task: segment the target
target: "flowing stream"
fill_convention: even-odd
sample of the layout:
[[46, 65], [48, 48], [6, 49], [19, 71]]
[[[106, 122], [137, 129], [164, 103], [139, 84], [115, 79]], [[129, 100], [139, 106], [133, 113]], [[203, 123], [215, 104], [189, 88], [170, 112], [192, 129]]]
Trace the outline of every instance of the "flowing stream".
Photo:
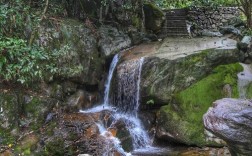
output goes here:
[[241, 63], [242, 67], [243, 65], [244, 71], [239, 73], [238, 74], [238, 89], [240, 97], [240, 98], [245, 99], [249, 97], [247, 97], [247, 93], [248, 87], [250, 87], [251, 86], [252, 88], [252, 69], [251, 65], [249, 65]]

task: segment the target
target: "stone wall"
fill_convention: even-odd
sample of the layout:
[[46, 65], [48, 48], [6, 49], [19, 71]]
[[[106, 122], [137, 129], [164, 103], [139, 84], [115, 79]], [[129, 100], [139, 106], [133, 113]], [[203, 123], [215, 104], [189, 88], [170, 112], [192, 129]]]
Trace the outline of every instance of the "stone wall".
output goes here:
[[191, 30], [192, 28], [193, 33], [197, 33], [196, 34], [204, 29], [210, 30], [213, 31], [218, 31], [218, 27], [219, 28], [222, 26], [227, 25], [229, 19], [231, 19], [234, 17], [238, 17], [240, 14], [240, 12], [238, 8], [236, 7], [226, 7], [212, 8], [208, 8], [203, 7], [199, 8], [190, 8], [188, 11], [188, 18], [189, 22], [192, 27]]

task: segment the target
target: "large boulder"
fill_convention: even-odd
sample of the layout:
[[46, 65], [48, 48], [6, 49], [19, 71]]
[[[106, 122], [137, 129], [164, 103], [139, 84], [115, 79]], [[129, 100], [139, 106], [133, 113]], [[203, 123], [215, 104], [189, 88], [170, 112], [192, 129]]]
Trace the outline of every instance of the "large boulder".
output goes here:
[[209, 50], [204, 50], [198, 53], [179, 58], [172, 60], [168, 58], [164, 58], [154, 57], [146, 58], [143, 66], [142, 75], [142, 80], [141, 84], [143, 89], [142, 88], [142, 93], [143, 103], [147, 103], [145, 102], [152, 99], [158, 104], [165, 104], [169, 103], [172, 98], [173, 100], [174, 94], [185, 89], [194, 83], [203, 78], [211, 72], [217, 65], [224, 64], [234, 63], [239, 61], [239, 53], [237, 49], [207, 49]]
[[252, 102], [248, 100], [234, 99], [230, 99], [226, 98], [224, 99], [218, 100], [214, 102], [214, 106], [210, 108], [204, 116], [204, 124], [206, 129], [207, 129], [216, 135], [226, 141], [230, 151], [231, 151], [232, 155], [237, 156], [245, 156], [252, 155]]
[[[57, 78], [64, 79], [64, 80], [69, 79], [72, 81], [82, 84], [96, 85], [101, 81], [103, 72], [103, 66], [105, 63], [104, 54], [98, 51], [97, 34], [99, 32], [93, 32], [96, 30], [87, 27], [82, 23], [76, 20], [70, 19], [64, 19], [57, 22], [53, 21], [49, 22], [46, 22], [40, 27], [37, 38], [34, 40], [37, 42], [47, 50], [52, 55], [58, 55], [61, 57], [52, 62], [57, 65]], [[49, 76], [48, 80], [52, 80], [51, 74]]]

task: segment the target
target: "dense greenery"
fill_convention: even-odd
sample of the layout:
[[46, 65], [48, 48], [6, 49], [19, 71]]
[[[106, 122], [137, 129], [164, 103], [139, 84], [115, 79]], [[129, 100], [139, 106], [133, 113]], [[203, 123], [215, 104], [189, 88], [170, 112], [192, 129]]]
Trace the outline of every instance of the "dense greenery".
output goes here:
[[[34, 43], [34, 39], [38, 28], [42, 21], [47, 18], [48, 19], [52, 17], [53, 19], [68, 15], [69, 16], [75, 15], [71, 9], [71, 7], [76, 7], [80, 10], [85, 8], [85, 6], [78, 6], [79, 2], [68, 0], [45, 0], [41, 1], [37, 0], [33, 1], [19, 0], [2, 0], [0, 6], [0, 79], [7, 81], [17, 81], [23, 83], [27, 83], [38, 80], [44, 79], [47, 70], [52, 71], [48, 73], [54, 74], [56, 69], [54, 68], [58, 65], [52, 63], [46, 66], [40, 63], [45, 61], [52, 62], [59, 57], [59, 52], [53, 51], [49, 53]], [[136, 8], [147, 2], [152, 2], [163, 8], [174, 8], [192, 6], [227, 6], [237, 4], [241, 4], [244, 12], [247, 17], [249, 27], [251, 24], [251, 2], [244, 0], [198, 0], [194, 1], [186, 0], [137, 0], [135, 1], [131, 0], [129, 1], [122, 1], [122, 8], [126, 10], [131, 10], [137, 14], [137, 16], [132, 17], [133, 24], [140, 28], [142, 27], [140, 18], [143, 17], [140, 12], [136, 12]], [[108, 15], [108, 10], [115, 10], [113, 3], [116, 0], [106, 0], [98, 1], [96, 0], [91, 2], [97, 5], [97, 10], [92, 11], [92, 14], [96, 14], [97, 21], [102, 22], [104, 18]], [[85, 14], [84, 16], [88, 17], [89, 15]]]
[[42, 3], [36, 3], [38, 8], [35, 12], [31, 5], [35, 5], [34, 2], [28, 3], [23, 0], [10, 0], [0, 5], [0, 66], [0, 80], [8, 82], [19, 82], [27, 85], [34, 81], [43, 80], [47, 74], [55, 74], [59, 72], [57, 68], [57, 64], [53, 63], [53, 60], [57, 60], [60, 56], [64, 54], [62, 51], [53, 51], [49, 53], [42, 48], [35, 44], [33, 42], [30, 38], [34, 33], [42, 20], [43, 20], [46, 10], [46, 6], [43, 6]]

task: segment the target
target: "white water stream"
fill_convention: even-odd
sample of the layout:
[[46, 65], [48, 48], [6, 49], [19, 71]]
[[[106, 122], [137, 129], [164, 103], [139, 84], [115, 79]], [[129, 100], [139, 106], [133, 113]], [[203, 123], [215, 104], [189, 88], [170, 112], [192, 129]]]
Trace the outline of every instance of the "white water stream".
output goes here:
[[[150, 141], [149, 137], [147, 133], [144, 129], [140, 120], [138, 117], [138, 108], [140, 104], [140, 91], [141, 75], [142, 67], [144, 60], [144, 58], [137, 59], [130, 62], [129, 66], [125, 67], [126, 70], [122, 70], [117, 73], [118, 80], [116, 81], [118, 86], [116, 104], [111, 104], [110, 99], [110, 94], [111, 82], [119, 60], [119, 56], [115, 55], [110, 66], [108, 77], [105, 86], [104, 96], [104, 100], [103, 104], [93, 108], [86, 110], [82, 110], [79, 112], [86, 113], [94, 113], [99, 112], [105, 110], [109, 110], [113, 112], [112, 115], [115, 121], [111, 125], [115, 123], [120, 120], [124, 122], [125, 126], [129, 132], [132, 139], [133, 147], [134, 150], [147, 147], [150, 145]], [[109, 141], [113, 141], [115, 147], [118, 151], [124, 155], [131, 155], [130, 153], [124, 152], [120, 144], [120, 140], [112, 136], [112, 135], [106, 128], [102, 123], [96, 123], [99, 129], [101, 135], [105, 136]], [[102, 155], [107, 156], [111, 154], [109, 150]]]

